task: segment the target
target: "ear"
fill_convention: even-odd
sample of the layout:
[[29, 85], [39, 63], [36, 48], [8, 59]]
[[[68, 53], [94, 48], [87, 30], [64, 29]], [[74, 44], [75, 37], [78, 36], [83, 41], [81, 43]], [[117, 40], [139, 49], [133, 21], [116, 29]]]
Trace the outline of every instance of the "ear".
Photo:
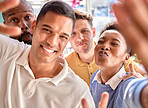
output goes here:
[[31, 31], [30, 31], [32, 35], [34, 31], [35, 31], [36, 25], [36, 20], [35, 20], [32, 22]]
[[127, 63], [127, 62], [130, 57], [131, 56], [127, 53], [126, 53], [124, 58], [123, 63]]
[[94, 38], [96, 34], [96, 28], [94, 28], [96, 27], [92, 28], [93, 36]]

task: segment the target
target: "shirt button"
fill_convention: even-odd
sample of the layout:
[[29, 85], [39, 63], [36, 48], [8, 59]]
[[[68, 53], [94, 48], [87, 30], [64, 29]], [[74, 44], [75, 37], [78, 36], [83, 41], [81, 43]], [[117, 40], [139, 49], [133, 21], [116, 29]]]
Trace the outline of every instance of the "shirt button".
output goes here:
[[89, 69], [91, 67], [89, 64]]

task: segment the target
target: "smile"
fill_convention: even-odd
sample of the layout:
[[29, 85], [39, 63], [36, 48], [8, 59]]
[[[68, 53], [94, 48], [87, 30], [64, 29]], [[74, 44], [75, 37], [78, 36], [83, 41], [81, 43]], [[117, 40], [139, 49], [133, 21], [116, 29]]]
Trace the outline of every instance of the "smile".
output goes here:
[[43, 49], [50, 53], [54, 53], [55, 51], [54, 50], [50, 50], [43, 47]]
[[40, 45], [43, 50], [42, 50], [45, 54], [50, 55], [57, 52], [56, 50], [46, 48], [42, 45]]

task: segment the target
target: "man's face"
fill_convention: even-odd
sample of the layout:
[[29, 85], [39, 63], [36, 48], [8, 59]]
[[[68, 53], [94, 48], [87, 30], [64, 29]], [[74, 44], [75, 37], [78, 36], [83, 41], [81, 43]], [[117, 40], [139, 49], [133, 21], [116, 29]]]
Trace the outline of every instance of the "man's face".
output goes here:
[[32, 58], [37, 60], [42, 63], [50, 63], [56, 59], [63, 51], [67, 44], [70, 37], [72, 33], [73, 21], [72, 19], [52, 12], [47, 12], [45, 16], [39, 21], [37, 25], [36, 24], [35, 22], [33, 23], [32, 28], [33, 35], [32, 42], [31, 55], [33, 55], [33, 57]]
[[117, 66], [121, 66], [125, 59], [127, 54], [126, 52], [127, 48], [126, 42], [124, 38], [119, 32], [112, 30], [108, 30], [104, 32], [99, 39], [99, 40], [95, 48], [95, 61], [97, 65], [101, 67], [108, 68]]
[[6, 15], [4, 17], [4, 23], [8, 25], [15, 26], [17, 26], [21, 28], [22, 32], [22, 34], [18, 36], [9, 36], [12, 38], [16, 39], [20, 41], [24, 41], [24, 43], [26, 43], [31, 44], [32, 38], [32, 34], [30, 33], [31, 27], [33, 20], [35, 20], [35, 16], [33, 12], [33, 9], [29, 6], [31, 5], [29, 5], [25, 3], [26, 4], [20, 4], [19, 6], [8, 11]]
[[79, 19], [77, 21], [76, 19], [76, 24], [74, 30], [70, 39], [70, 42], [72, 47], [77, 53], [81, 53], [84, 54], [89, 52], [92, 47], [93, 43], [93, 36], [92, 29], [90, 25], [87, 20]]

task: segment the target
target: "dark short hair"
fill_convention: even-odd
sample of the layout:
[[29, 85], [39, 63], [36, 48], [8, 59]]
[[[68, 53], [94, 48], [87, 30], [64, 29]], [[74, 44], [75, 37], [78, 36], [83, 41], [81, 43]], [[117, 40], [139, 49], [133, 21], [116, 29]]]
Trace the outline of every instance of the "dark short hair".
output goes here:
[[92, 16], [88, 13], [85, 13], [75, 9], [74, 12], [75, 12], [76, 20], [80, 19], [87, 20], [91, 27], [93, 27], [93, 20]]
[[71, 18], [73, 21], [73, 28], [71, 29], [74, 29], [75, 24], [76, 20], [74, 12], [72, 8], [66, 3], [62, 1], [57, 1], [59, 0], [55, 1], [50, 1], [48, 2], [44, 5], [39, 13], [38, 17], [37, 18], [37, 23], [36, 21], [37, 25], [39, 21], [44, 17], [47, 12], [53, 12], [60, 15], [64, 15], [63, 16]]
[[[118, 23], [114, 21], [109, 23], [101, 30], [100, 35], [101, 36], [105, 31], [110, 30], [114, 30], [119, 32], [120, 33], [121, 33], [120, 28], [119, 30]], [[126, 40], [127, 50], [127, 54], [128, 52], [131, 56], [130, 52], [131, 54], [131, 48], [129, 44], [128, 44]]]

